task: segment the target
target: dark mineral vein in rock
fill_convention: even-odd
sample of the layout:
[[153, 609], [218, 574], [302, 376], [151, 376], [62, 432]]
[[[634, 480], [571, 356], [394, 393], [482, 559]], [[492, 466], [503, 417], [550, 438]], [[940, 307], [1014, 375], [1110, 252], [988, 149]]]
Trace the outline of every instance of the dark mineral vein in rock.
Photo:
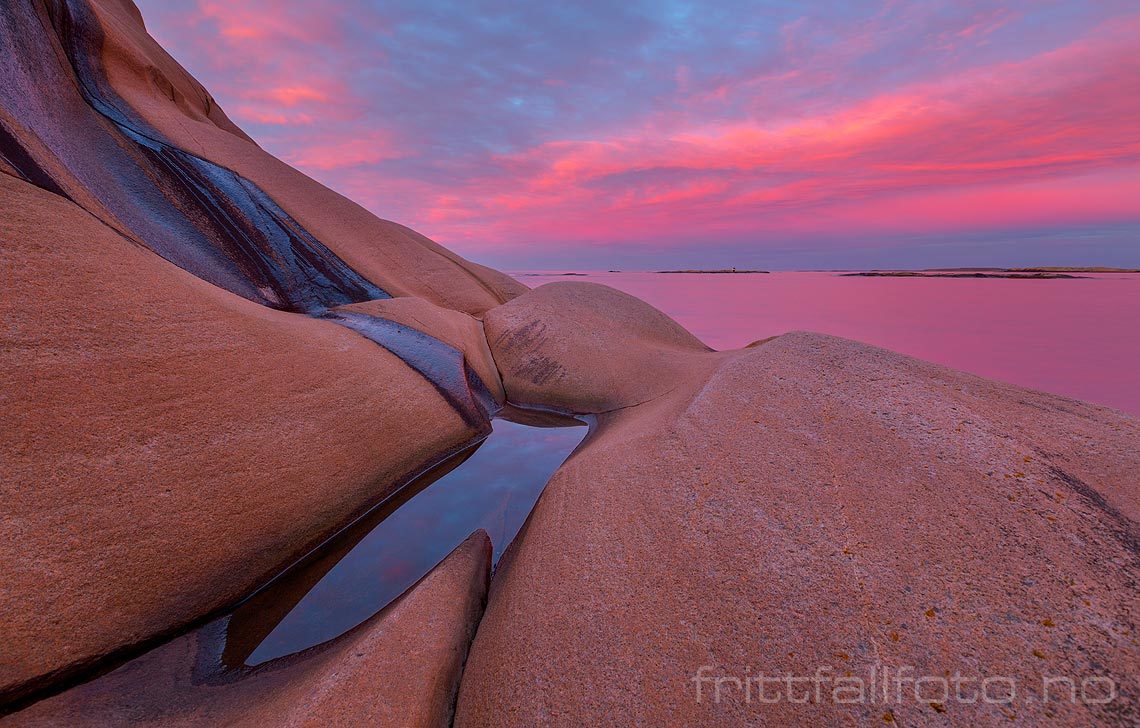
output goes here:
[[53, 193], [65, 197], [69, 197], [66, 193], [22, 146], [17, 135], [9, 131], [4, 124], [4, 120], [0, 117], [0, 161], [26, 181]]
[[418, 330], [390, 320], [355, 312], [330, 312], [324, 316], [353, 330], [390, 351], [431, 382], [442, 395], [470, 425], [479, 427], [488, 422], [490, 412], [496, 408], [493, 396], [478, 375], [468, 365], [461, 351]]
[[85, 199], [90, 212], [144, 246], [188, 272], [240, 296], [273, 308], [322, 316], [353, 329], [391, 351], [431, 382], [470, 425], [485, 426], [495, 403], [486, 386], [466, 364], [462, 352], [422, 332], [373, 317], [356, 314], [325, 315], [330, 307], [391, 296], [359, 273], [306, 230], [257, 185], [232, 171], [179, 148], [124, 101], [108, 83], [100, 59], [104, 35], [88, 0], [6, 3], [0, 14], [0, 164], [42, 188], [75, 200]]
[[[311, 313], [342, 304], [389, 297], [382, 289], [363, 277], [307, 231], [255, 184], [227, 169], [173, 146], [107, 84], [99, 59], [103, 36], [93, 10], [84, 0], [52, 0], [45, 11], [36, 3], [19, 3], [3, 8], [0, 53], [4, 82], [0, 98], [4, 111], [34, 127], [55, 158], [42, 164], [9, 132], [3, 142], [5, 158], [27, 179], [50, 191], [64, 193], [70, 180], [53, 179], [48, 169], [60, 170], [104, 207], [107, 213], [138, 242], [187, 271], [243, 297], [274, 308]], [[62, 54], [71, 68], [59, 62]]]

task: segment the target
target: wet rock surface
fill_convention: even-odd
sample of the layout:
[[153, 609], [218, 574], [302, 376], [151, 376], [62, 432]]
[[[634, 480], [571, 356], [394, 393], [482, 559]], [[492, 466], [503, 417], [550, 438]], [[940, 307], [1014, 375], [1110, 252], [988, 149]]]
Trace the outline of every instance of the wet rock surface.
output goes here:
[[412, 297], [396, 298], [370, 301], [338, 307], [333, 313], [357, 313], [387, 320], [420, 331], [461, 352], [467, 364], [490, 393], [498, 406], [506, 399], [498, 371], [485, 337], [482, 322], [473, 316], [457, 311], [441, 307], [423, 299]]

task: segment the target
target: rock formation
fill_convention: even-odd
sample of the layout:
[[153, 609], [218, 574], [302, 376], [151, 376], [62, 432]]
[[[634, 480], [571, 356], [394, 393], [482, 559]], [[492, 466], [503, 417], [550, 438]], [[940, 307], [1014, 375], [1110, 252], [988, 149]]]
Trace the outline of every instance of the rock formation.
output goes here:
[[[1112, 410], [985, 380], [856, 343], [813, 334], [787, 334], [731, 352], [714, 352], [658, 310], [607, 287], [567, 281], [529, 290], [502, 274], [464, 260], [413, 231], [378, 218], [268, 155], [233, 124], [204, 89], [149, 37], [131, 0], [14, 0], [0, 9], [0, 239], [3, 252], [0, 525], [0, 713], [15, 725], [449, 723], [455, 695], [457, 725], [821, 723], [1130, 725], [1140, 720], [1136, 620], [1140, 543], [1140, 423]], [[495, 575], [481, 622], [489, 564], [487, 537], [476, 534], [393, 606], [341, 638], [255, 668], [225, 667], [220, 636], [228, 609], [419, 473], [484, 437], [500, 407], [596, 416], [586, 444], [558, 471]], [[962, 701], [927, 683], [923, 700], [835, 700], [839, 679], [883, 680], [903, 668], [916, 677], [1011, 680], [1017, 699]], [[1089, 700], [1043, 699], [1042, 678], [1097, 681]], [[753, 678], [796, 677], [782, 688]]]
[[[146, 645], [234, 602], [391, 492], [405, 479], [485, 435], [503, 392], [474, 314], [496, 305], [524, 288], [501, 274], [470, 264], [415, 233], [371, 215], [266, 154], [231, 124], [208, 95], [149, 38], [129, 1], [18, 1], [0, 11], [0, 186], [4, 259], [4, 462], [0, 620], [8, 644], [0, 664], [0, 699], [5, 703], [70, 680], [115, 655]], [[384, 320], [353, 309], [352, 304], [380, 305], [391, 296], [404, 297]]]
[[177, 726], [270, 726], [450, 725], [463, 661], [483, 608], [490, 568], [491, 542], [484, 532], [472, 535], [417, 585], [379, 614], [335, 641], [254, 669], [221, 670], [221, 652], [226, 640], [226, 618], [172, 641], [99, 680], [38, 703], [9, 719], [13, 726], [106, 726], [119, 724]]
[[[790, 333], [739, 351], [709, 354], [684, 341], [676, 325], [631, 298], [579, 282], [544, 285], [486, 314], [487, 331], [510, 400], [596, 412], [602, 392], [614, 392], [590, 441], [553, 476], [520, 537], [502, 559], [463, 680], [457, 726], [620, 724], [624, 725], [901, 724], [1036, 725], [1051, 719], [1067, 725], [1128, 724], [1137, 718], [1136, 580], [1140, 573], [1140, 494], [1137, 490], [1140, 423], [1118, 412], [979, 378], [858, 343], [816, 334]], [[832, 698], [838, 677], [858, 677], [868, 691], [874, 670], [895, 680], [901, 668], [905, 679], [963, 673], [963, 696], [977, 695], [980, 678], [1013, 679], [1021, 695], [1010, 704], [943, 698], [933, 680], [920, 689], [928, 700], [915, 700], [913, 683], [889, 686], [890, 698], [845, 704]], [[1089, 682], [1089, 702], [1072, 702], [1061, 682], [1044, 703], [1041, 684], [1044, 677], [1115, 680], [1117, 699], [1099, 705], [1106, 682]], [[755, 681], [744, 691], [745, 677], [767, 676], [765, 704]], [[994, 697], [1003, 697], [1006, 683], [990, 682]]]

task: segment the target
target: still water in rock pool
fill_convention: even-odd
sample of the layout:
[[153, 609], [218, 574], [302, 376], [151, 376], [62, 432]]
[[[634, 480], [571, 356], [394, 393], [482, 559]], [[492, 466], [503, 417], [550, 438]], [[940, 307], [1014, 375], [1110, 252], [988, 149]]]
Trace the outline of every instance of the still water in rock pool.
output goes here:
[[587, 427], [531, 427], [500, 419], [493, 420], [494, 432], [479, 445], [410, 484], [298, 565], [240, 606], [230, 617], [223, 659], [228, 666], [255, 665], [333, 639], [375, 614], [419, 580], [478, 527], [487, 531], [493, 541], [495, 563], [516, 535], [551, 475], [586, 435]]

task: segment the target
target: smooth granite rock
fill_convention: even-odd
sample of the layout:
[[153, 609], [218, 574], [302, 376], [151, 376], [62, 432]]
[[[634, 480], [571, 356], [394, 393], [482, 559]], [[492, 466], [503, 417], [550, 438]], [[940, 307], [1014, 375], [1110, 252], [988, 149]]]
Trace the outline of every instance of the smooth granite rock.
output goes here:
[[[501, 562], [462, 683], [456, 726], [602, 725], [1010, 725], [1134, 725], [1138, 719], [1137, 578], [1140, 574], [1140, 422], [1117, 411], [978, 378], [862, 344], [816, 334], [792, 333], [726, 356], [709, 376], [703, 356], [695, 353], [691, 378], [677, 377], [669, 394], [601, 416], [596, 432], [553, 477], [519, 537]], [[627, 387], [632, 373], [620, 358], [597, 362], [595, 378]], [[1007, 697], [1005, 678], [1015, 680], [1013, 703], [957, 700], [977, 693], [984, 677], [991, 697]], [[890, 701], [872, 698], [875, 667], [889, 670]], [[1092, 700], [1072, 701], [1064, 682], [1051, 683], [1050, 702], [1042, 699], [1046, 678], [1069, 679]], [[861, 678], [864, 700], [836, 690], [839, 678]], [[903, 683], [903, 700], [896, 700], [899, 669], [904, 678], [928, 677], [915, 697], [914, 683]], [[551, 379], [550, 405], [568, 405], [560, 379]], [[957, 675], [975, 682], [947, 684], [952, 696], [944, 698], [936, 681]], [[523, 382], [528, 402], [543, 404], [538, 383]], [[587, 335], [548, 327], [544, 341]], [[626, 348], [639, 353], [645, 344], [629, 329]], [[508, 305], [518, 309], [549, 285]], [[549, 349], [537, 344], [529, 353], [538, 362]], [[816, 671], [828, 679], [815, 700]], [[612, 330], [593, 334], [606, 341], [621, 337]], [[770, 679], [762, 700], [757, 676]], [[508, 397], [516, 380], [505, 374]]]
[[11, 715], [4, 723], [13, 727], [150, 725], [155, 726], [405, 726], [442, 727], [450, 725], [462, 666], [484, 605], [491, 562], [491, 543], [485, 532], [477, 531], [391, 606], [336, 640], [254, 668], [224, 670], [218, 665], [225, 638], [225, 619], [169, 643], [103, 677]]
[[121, 648], [152, 639], [234, 601], [393, 490], [403, 479], [488, 431], [465, 422], [433, 385], [383, 348], [332, 322], [267, 309], [205, 283], [130, 242], [69, 201], [1, 173], [4, 296], [0, 300], [5, 344], [0, 352], [3, 473], [0, 485], [0, 624], [0, 703], [87, 665]]
[[[714, 352], [661, 312], [609, 287], [571, 282], [528, 288], [370, 213], [269, 155], [232, 123], [209, 94], [149, 36], [131, 0], [18, 0], [0, 9], [0, 417], [0, 712], [14, 725], [447, 725], [458, 693], [456, 725], [1135, 725], [1139, 722], [1140, 422], [1122, 413], [964, 374], [861, 344], [813, 334], [786, 334], [734, 352]], [[597, 415], [590, 437], [555, 475], [497, 572], [481, 623], [491, 550], [485, 534], [475, 535], [398, 602], [339, 639], [253, 668], [226, 666], [225, 629], [244, 622], [229, 615], [161, 644], [231, 606], [421, 471], [479, 439], [502, 407], [547, 421], [551, 411]], [[156, 643], [158, 647], [94, 681], [59, 691]], [[263, 633], [255, 629], [230, 642], [246, 651]]]
[[221, 165], [254, 182], [311, 233], [362, 274], [393, 296], [417, 296], [447, 308], [477, 314], [527, 290], [525, 286], [503, 273], [466, 260], [423, 235], [397, 223], [381, 219], [262, 150], [228, 120], [211, 96], [147, 34], [139, 14], [129, 0], [82, 0], [90, 3], [103, 42], [99, 58], [107, 82], [139, 116], [179, 147]]
[[511, 403], [519, 405], [549, 407], [576, 413], [596, 413], [635, 405], [668, 394], [683, 378], [692, 376], [694, 366], [710, 373], [723, 356], [714, 352], [669, 317], [639, 299], [601, 284], [571, 281], [546, 284], [484, 314], [485, 333]]

